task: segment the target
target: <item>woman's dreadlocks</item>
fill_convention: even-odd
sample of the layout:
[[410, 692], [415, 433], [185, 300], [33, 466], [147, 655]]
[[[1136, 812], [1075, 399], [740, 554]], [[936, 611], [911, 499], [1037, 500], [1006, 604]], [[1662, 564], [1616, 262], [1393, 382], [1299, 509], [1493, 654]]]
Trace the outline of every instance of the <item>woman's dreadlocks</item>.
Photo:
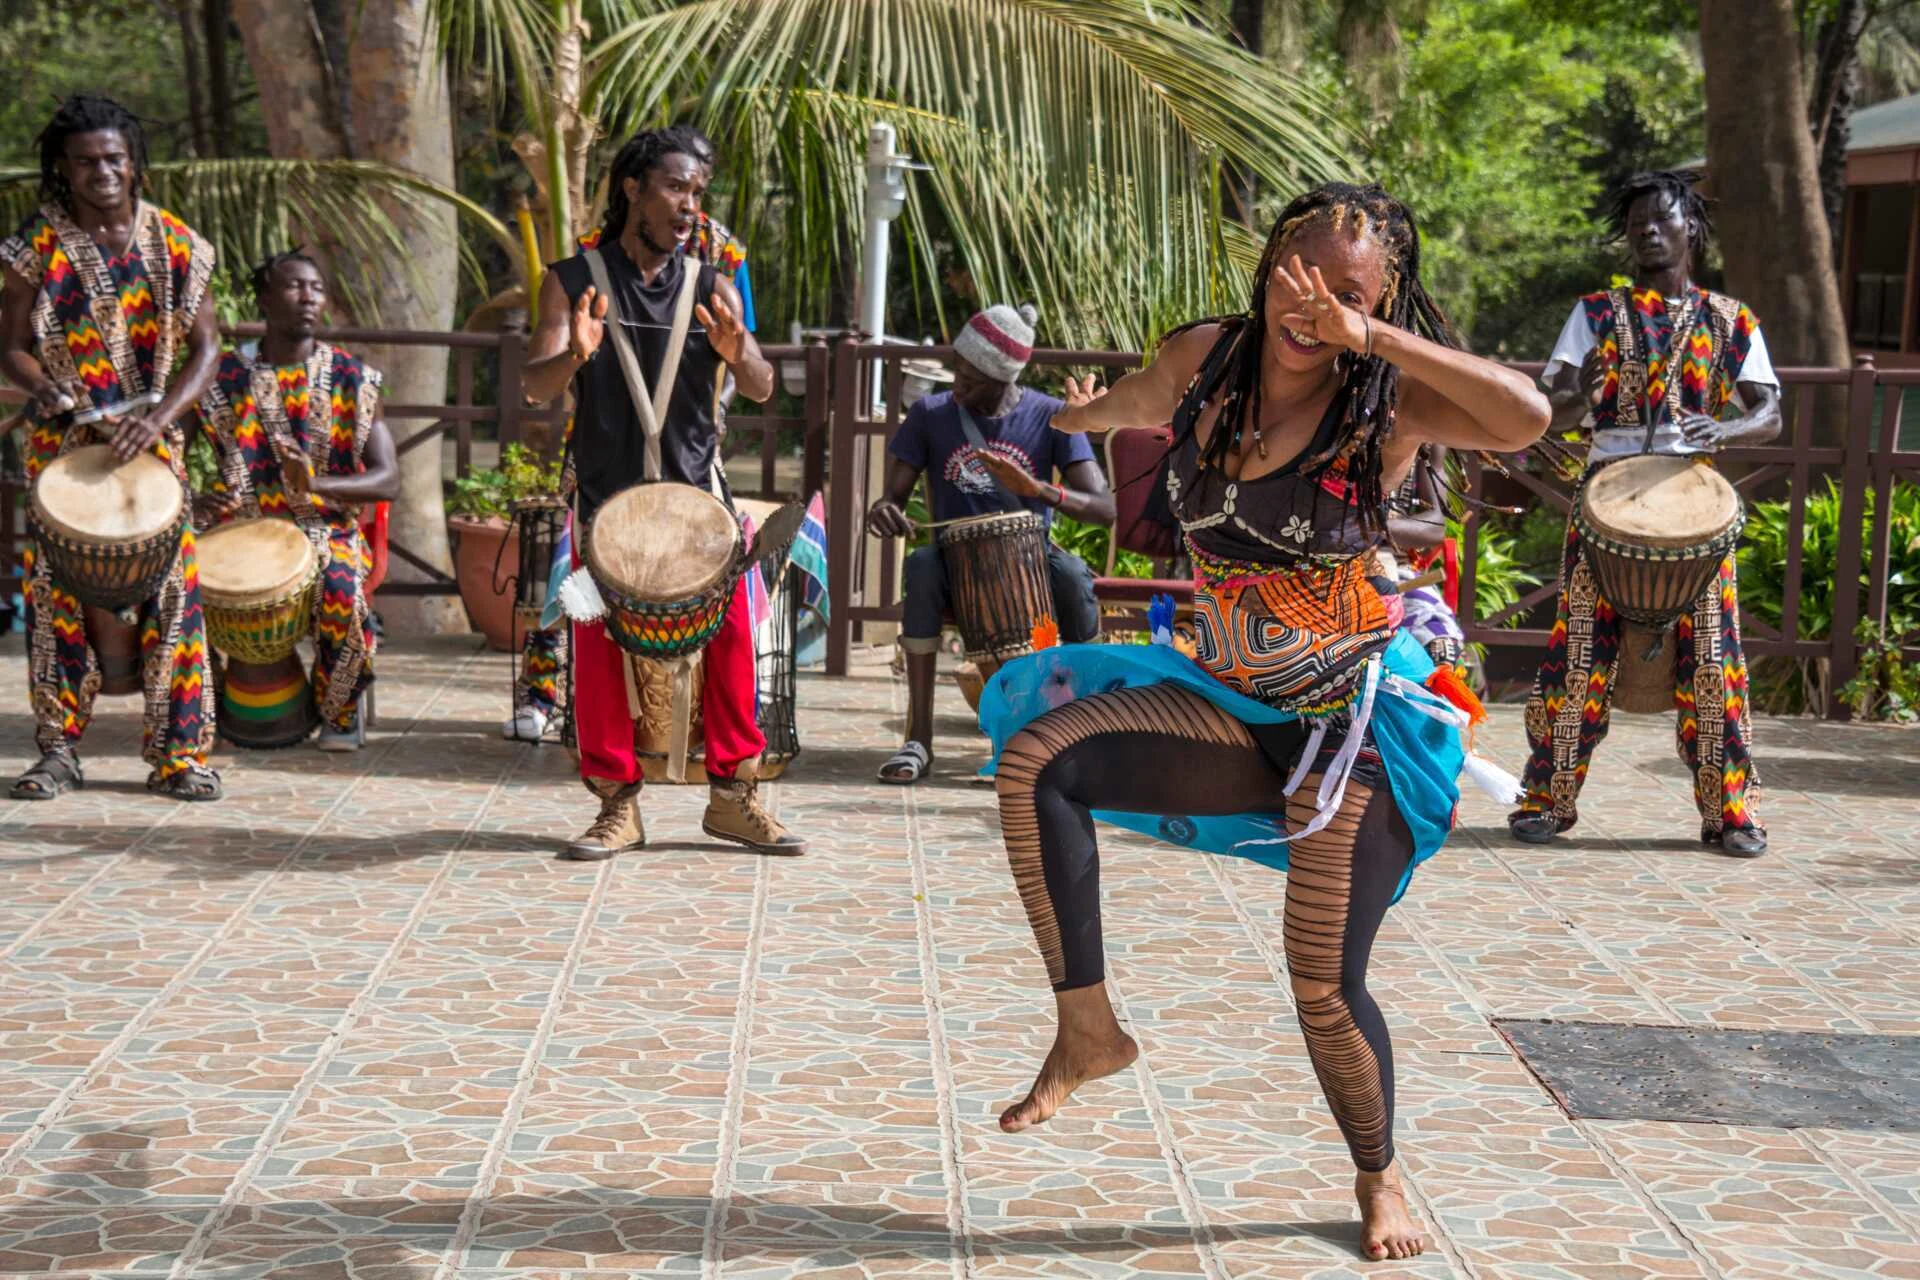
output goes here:
[[688, 125], [638, 132], [618, 152], [611, 167], [608, 180], [608, 202], [600, 238], [602, 243], [610, 243], [623, 233], [628, 216], [629, 203], [623, 181], [630, 176], [644, 183], [647, 174], [669, 154], [685, 154], [711, 169], [715, 162], [714, 146], [700, 131]]
[[[1261, 409], [1261, 359], [1268, 335], [1266, 300], [1269, 284], [1296, 232], [1316, 223], [1374, 238], [1383, 250], [1384, 287], [1373, 317], [1449, 347], [1461, 345], [1451, 325], [1421, 284], [1421, 240], [1413, 213], [1380, 186], [1327, 183], [1295, 199], [1279, 215], [1255, 274], [1250, 309], [1245, 316], [1212, 318], [1195, 324], [1215, 323], [1236, 328], [1233, 347], [1207, 386], [1195, 388], [1202, 401], [1222, 392], [1222, 410], [1201, 452], [1209, 474], [1221, 475], [1240, 424], [1258, 422]], [[1382, 357], [1342, 354], [1343, 382], [1335, 397], [1345, 410], [1330, 446], [1300, 462], [1299, 472], [1311, 476], [1345, 456], [1363, 529], [1377, 533], [1385, 524], [1381, 452], [1393, 429], [1401, 371]]]
[[1663, 205], [1669, 202], [1690, 221], [1689, 242], [1695, 270], [1705, 266], [1713, 232], [1710, 202], [1696, 191], [1701, 175], [1695, 170], [1644, 172], [1627, 179], [1611, 194], [1604, 214], [1609, 234], [1605, 243], [1618, 246], [1626, 243], [1631, 210], [1641, 199], [1651, 196], [1661, 197]]
[[142, 186], [147, 169], [147, 153], [143, 129], [137, 117], [120, 103], [103, 96], [77, 93], [63, 101], [36, 140], [39, 151], [41, 176], [39, 190], [43, 202], [57, 204], [71, 213], [71, 187], [59, 170], [69, 139], [75, 136], [111, 130], [119, 133], [127, 144], [133, 167], [133, 184], [136, 191]]

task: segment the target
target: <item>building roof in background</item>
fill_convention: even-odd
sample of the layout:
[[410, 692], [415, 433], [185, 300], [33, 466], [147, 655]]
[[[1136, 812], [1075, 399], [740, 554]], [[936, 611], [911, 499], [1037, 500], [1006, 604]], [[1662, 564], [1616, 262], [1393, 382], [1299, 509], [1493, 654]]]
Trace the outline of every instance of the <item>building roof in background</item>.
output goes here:
[[1850, 119], [1849, 153], [1896, 147], [1920, 147], [1920, 93], [1876, 104], [1855, 112]]
[[[1880, 103], [1859, 110], [1851, 115], [1848, 153], [1908, 147], [1920, 149], [1920, 93]], [[1685, 162], [1680, 168], [1703, 170], [1708, 166], [1704, 156], [1696, 156]]]

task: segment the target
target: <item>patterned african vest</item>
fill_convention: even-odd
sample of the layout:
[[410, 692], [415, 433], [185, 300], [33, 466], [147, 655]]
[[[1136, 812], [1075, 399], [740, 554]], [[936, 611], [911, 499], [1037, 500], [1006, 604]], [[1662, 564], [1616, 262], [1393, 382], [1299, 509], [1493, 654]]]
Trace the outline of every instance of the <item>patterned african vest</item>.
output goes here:
[[318, 341], [304, 366], [278, 368], [263, 362], [249, 363], [231, 350], [222, 353], [215, 381], [198, 406], [199, 424], [214, 446], [220, 469], [217, 490], [238, 496], [241, 516], [289, 516], [309, 531], [324, 526], [343, 532], [355, 525], [355, 511], [323, 501], [289, 499], [281, 479], [280, 458], [296, 452], [306, 454], [315, 475], [348, 475], [360, 472], [366, 439], [377, 416], [382, 378], [379, 372], [345, 350]]
[[1592, 461], [1638, 453], [1679, 453], [1692, 451], [1678, 441], [1677, 418], [1687, 412], [1720, 418], [1729, 403], [1759, 324], [1751, 311], [1736, 299], [1695, 287], [1686, 296], [1670, 300], [1652, 290], [1619, 286], [1582, 298], [1586, 319], [1605, 363], [1601, 403], [1593, 410], [1594, 434]]

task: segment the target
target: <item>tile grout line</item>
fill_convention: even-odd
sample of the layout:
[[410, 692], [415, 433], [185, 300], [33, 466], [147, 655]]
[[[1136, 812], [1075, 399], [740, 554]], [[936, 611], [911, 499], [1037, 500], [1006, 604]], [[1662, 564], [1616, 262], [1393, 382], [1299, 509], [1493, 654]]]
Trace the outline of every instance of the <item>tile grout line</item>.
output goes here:
[[751, 1045], [751, 1030], [757, 1003], [760, 962], [765, 939], [767, 908], [770, 892], [772, 857], [761, 855], [756, 867], [748, 936], [740, 967], [740, 989], [730, 1041], [726, 1092], [717, 1141], [714, 1180], [702, 1235], [701, 1276], [716, 1279], [722, 1271], [726, 1220], [732, 1204], [734, 1164], [738, 1153]]
[[[1555, 1109], [1564, 1116], [1596, 1156], [1655, 1220], [1669, 1239], [1675, 1241], [1701, 1267], [1703, 1274], [1718, 1280], [1725, 1280], [1724, 1275], [1701, 1246], [1691, 1236], [1680, 1223], [1669, 1215], [1635, 1175], [1609, 1150], [1589, 1123], [1571, 1115], [1555, 1101]], [[1417, 922], [1410, 919], [1408, 933], [1465, 996], [1491, 1026], [1493, 1014], [1479, 994], [1471, 987], [1453, 964], [1422, 932]], [[1521, 1058], [1521, 1065], [1537, 1080], [1537, 1073]]]
[[[1631, 966], [1625, 964], [1605, 950], [1567, 910], [1554, 902], [1514, 868], [1507, 857], [1474, 828], [1456, 828], [1462, 832], [1493, 860], [1503, 873], [1610, 972], [1675, 1025], [1688, 1025], [1688, 1021], [1675, 1010], [1653, 989], [1639, 979]], [[1449, 963], [1446, 968], [1458, 986], [1465, 988], [1465, 981]], [[1468, 992], [1491, 1020], [1492, 1014], [1474, 992]], [[1426, 938], [1420, 938], [1421, 945], [1432, 955], [1438, 952]]]
[[[1283, 958], [1276, 954], [1266, 936], [1254, 922], [1218, 857], [1208, 857], [1209, 870], [1255, 949], [1260, 955], [1275, 983], [1287, 992], [1289, 1004], [1293, 1005], [1288, 974]], [[1432, 1203], [1418, 1184], [1418, 1180], [1403, 1162], [1395, 1161], [1400, 1164], [1401, 1181], [1410, 1200], [1414, 1201], [1429, 1226], [1439, 1250], [1451, 1264], [1470, 1277], [1479, 1278], [1480, 1272], [1465, 1256], [1445, 1228]]]
[[[934, 941], [925, 851], [915, 787], [901, 787], [910, 868], [913, 876], [916, 925], [924, 1005], [927, 1016], [946, 1191], [948, 1232], [956, 1247], [949, 1253], [953, 1275], [961, 1280], [974, 1275], [976, 1264], [972, 1236], [966, 1213], [967, 1194], [966, 1175], [962, 1162], [950, 1053], [939, 986], [937, 948]], [[892, 681], [892, 710], [899, 712], [900, 681]]]
[[[254, 888], [237, 904], [230, 915], [160, 990], [133, 1016], [109, 1044], [44, 1107], [33, 1125], [22, 1132], [4, 1154], [0, 1154], [0, 1174], [9, 1173], [20, 1156], [59, 1121], [76, 1096], [137, 1037], [172, 997], [189, 984], [217, 948], [236, 929], [285, 868], [289, 867], [325, 823], [337, 815], [361, 784], [404, 739], [405, 730], [367, 763], [276, 865], [260, 874]], [[450, 676], [426, 703], [409, 728], [420, 721], [453, 680]]]
[[[1791, 1131], [1798, 1142], [1813, 1154], [1829, 1169], [1867, 1202], [1888, 1217], [1889, 1223], [1897, 1228], [1904, 1224], [1912, 1229], [1920, 1225], [1920, 1215], [1903, 1212], [1822, 1143], [1816, 1141], [1805, 1128], [1797, 1128]], [[1915, 1230], [1914, 1236], [1920, 1239], [1920, 1230]]]
[[[1228, 1272], [1220, 1258], [1218, 1242], [1196, 1191], [1174, 1134], [1165, 1101], [1152, 1074], [1146, 1050], [1142, 1047], [1136, 1056], [1133, 1071], [1155, 1131], [1165, 1165], [1172, 1176], [1173, 1189], [1185, 1217], [1187, 1227], [1203, 1273], [1210, 1280], [1228, 1280]], [[1135, 1022], [1118, 982], [1109, 973], [1107, 983], [1116, 1012], [1126, 1026], [1134, 1026]]]
[[484, 1209], [539, 1071], [545, 1049], [550, 1041], [564, 1001], [580, 965], [610, 886], [615, 859], [603, 860], [581, 912], [581, 920], [554, 983], [495, 1134], [481, 1162], [471, 1196], [466, 1201], [451, 1244], [433, 1273], [435, 1280], [452, 1280], [466, 1263], [466, 1255], [480, 1227]]
[[[452, 871], [456, 856], [480, 821], [484, 819], [507, 782], [525, 760], [523, 752], [501, 769], [458, 843], [443, 855], [441, 863], [359, 992], [335, 1022], [315, 1056], [266, 1129], [260, 1135], [250, 1156], [229, 1184], [220, 1203], [182, 1247], [167, 1274], [172, 1278], [191, 1276], [199, 1257], [234, 1209], [322, 1077], [327, 1066], [388, 975]], [[395, 750], [454, 681], [450, 678], [392, 743]], [[472, 662], [471, 658], [454, 673], [456, 678]]]
[[[1920, 931], [1909, 925], [1905, 918], [1896, 914], [1883, 915], [1873, 908], [1871, 896], [1863, 895], [1858, 899], [1850, 897], [1826, 882], [1817, 871], [1811, 870], [1783, 854], [1774, 854], [1775, 864], [1782, 867], [1790, 874], [1812, 885], [1840, 903], [1870, 916], [1908, 939], [1910, 945], [1920, 948]], [[1836, 808], [1819, 793], [1810, 791], [1795, 791], [1820, 809], [1833, 816], [1844, 818], [1850, 816]], [[1661, 788], [1672, 795], [1682, 795], [1679, 784], [1643, 767], [1640, 772], [1652, 777]], [[1891, 854], [1905, 856], [1907, 850], [1876, 835], [1866, 836]], [[1692, 797], [1689, 791], [1684, 797], [1690, 804]]]

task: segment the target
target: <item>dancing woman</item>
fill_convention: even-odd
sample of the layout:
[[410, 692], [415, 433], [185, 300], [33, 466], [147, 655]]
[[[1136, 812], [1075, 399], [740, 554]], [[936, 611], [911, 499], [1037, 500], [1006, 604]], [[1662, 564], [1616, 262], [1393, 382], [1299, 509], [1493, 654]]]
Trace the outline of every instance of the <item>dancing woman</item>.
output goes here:
[[1459, 350], [1421, 282], [1419, 236], [1410, 211], [1380, 188], [1327, 184], [1284, 210], [1266, 245], [1247, 314], [1200, 322], [1171, 338], [1149, 368], [1119, 380], [1109, 393], [1076, 383], [1054, 425], [1070, 432], [1176, 424], [1168, 487], [1202, 584], [1196, 599], [1197, 661], [1162, 646], [1062, 646], [1005, 667], [982, 700], [981, 720], [995, 743], [999, 806], [1012, 870], [1055, 990], [1057, 1038], [1028, 1095], [1000, 1117], [1009, 1133], [1045, 1122], [1082, 1083], [1125, 1068], [1138, 1052], [1115, 1018], [1104, 982], [1095, 815], [1184, 843], [1288, 868], [1284, 938], [1293, 994], [1315, 1072], [1353, 1155], [1366, 1256], [1406, 1258], [1425, 1249], [1393, 1169], [1391, 1061], [1386, 1026], [1364, 983], [1370, 946], [1386, 909], [1450, 828], [1468, 723], [1464, 692], [1448, 685], [1410, 639], [1394, 640], [1380, 596], [1367, 580], [1368, 551], [1384, 536], [1387, 502], [1422, 445], [1507, 452], [1531, 444], [1548, 425], [1549, 404], [1524, 376]]

